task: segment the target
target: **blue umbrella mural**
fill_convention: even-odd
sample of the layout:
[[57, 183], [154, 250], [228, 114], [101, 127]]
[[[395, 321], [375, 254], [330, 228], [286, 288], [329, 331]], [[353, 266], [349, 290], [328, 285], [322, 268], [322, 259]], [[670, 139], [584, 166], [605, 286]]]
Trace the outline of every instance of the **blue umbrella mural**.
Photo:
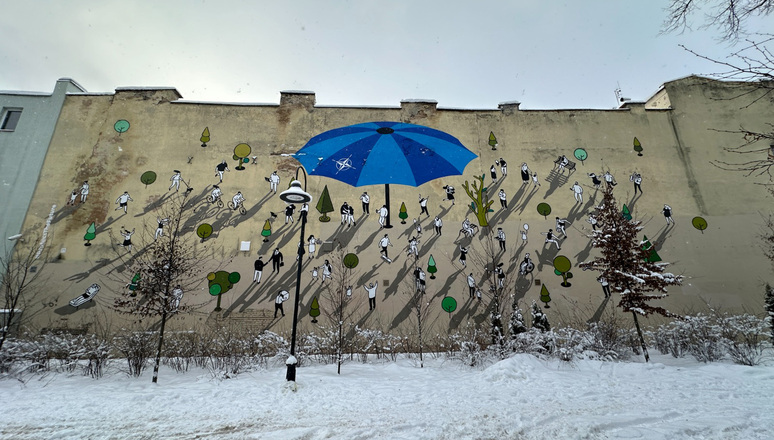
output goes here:
[[[477, 157], [457, 139], [447, 133], [427, 127], [413, 124], [396, 122], [368, 122], [334, 129], [318, 135], [309, 140], [305, 146], [293, 155], [311, 175], [326, 176], [356, 187], [381, 184], [385, 184], [386, 204], [389, 212], [389, 184], [417, 186], [442, 177], [462, 174], [468, 163]], [[388, 215], [385, 227], [391, 227]]]

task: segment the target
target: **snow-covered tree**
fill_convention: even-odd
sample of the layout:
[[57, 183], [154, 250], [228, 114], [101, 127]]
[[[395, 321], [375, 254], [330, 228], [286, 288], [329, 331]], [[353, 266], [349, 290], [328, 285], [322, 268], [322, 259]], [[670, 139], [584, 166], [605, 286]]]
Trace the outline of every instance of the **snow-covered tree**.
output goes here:
[[124, 287], [114, 301], [114, 309], [120, 313], [137, 316], [139, 324], [143, 319], [158, 320], [158, 341], [152, 382], [157, 382], [164, 341], [164, 332], [169, 318], [190, 308], [191, 304], [181, 301], [185, 293], [195, 289], [205, 281], [203, 273], [207, 273], [205, 266], [210, 262], [212, 253], [207, 244], [195, 246], [198, 240], [193, 227], [185, 227], [192, 205], [188, 199], [189, 192], [174, 194], [159, 208], [162, 218], [169, 219], [163, 228], [163, 232], [157, 236], [148, 228], [142, 238], [143, 243], [134, 246], [140, 250], [127, 255], [123, 251], [107, 276], [118, 280], [125, 274], [140, 274], [134, 291]]
[[774, 288], [770, 285], [766, 283], [765, 290], [765, 309], [767, 313], [768, 318], [768, 322], [771, 328], [771, 339], [774, 344]]
[[336, 351], [337, 374], [341, 374], [341, 367], [344, 361], [344, 353], [350, 345], [353, 338], [356, 322], [362, 318], [360, 308], [362, 302], [353, 297], [355, 289], [359, 289], [357, 297], [362, 297], [362, 287], [353, 285], [353, 280], [358, 279], [358, 274], [353, 272], [353, 268], [349, 268], [345, 263], [346, 251], [340, 246], [337, 251], [331, 254], [330, 261], [332, 268], [331, 280], [321, 287], [323, 290], [321, 296], [323, 304], [322, 311], [336, 333], [333, 344]]
[[[625, 219], [617, 207], [612, 188], [607, 188], [604, 193], [603, 201], [595, 210], [595, 216], [601, 227], [591, 233], [592, 247], [599, 250], [602, 256], [580, 264], [580, 268], [598, 271], [607, 279], [612, 290], [620, 295], [619, 307], [632, 314], [646, 361], [650, 360], [637, 316], [648, 316], [655, 313], [668, 317], [677, 316], [661, 307], [654, 306], [648, 303], [653, 300], [661, 299], [667, 296], [667, 287], [681, 284], [682, 276], [663, 271], [669, 263], [648, 261], [648, 250], [643, 249], [643, 242], [637, 238], [642, 229], [640, 221]], [[653, 291], [660, 292], [656, 294], [648, 294]]]
[[509, 323], [509, 333], [512, 339], [516, 339], [519, 334], [529, 331], [525, 323], [522, 311], [518, 304], [514, 300], [513, 307], [511, 317]]
[[550, 324], [547, 317], [543, 312], [538, 304], [533, 299], [531, 309], [532, 323], [532, 327], [540, 330], [544, 332], [550, 331]]

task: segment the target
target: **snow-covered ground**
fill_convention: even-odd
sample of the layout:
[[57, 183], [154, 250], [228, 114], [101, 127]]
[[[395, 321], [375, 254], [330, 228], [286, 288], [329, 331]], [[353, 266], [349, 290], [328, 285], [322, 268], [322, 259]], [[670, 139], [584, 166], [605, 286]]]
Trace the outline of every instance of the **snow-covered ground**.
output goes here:
[[656, 355], [649, 365], [640, 362], [620, 363], [580, 360], [572, 364], [540, 360], [528, 355], [518, 355], [482, 369], [472, 369], [451, 361], [429, 360], [421, 370], [412, 359], [393, 363], [345, 364], [339, 377], [335, 365], [315, 365], [298, 369], [298, 391], [291, 391], [284, 379], [284, 365], [246, 373], [230, 379], [215, 379], [207, 371], [199, 370], [179, 374], [163, 368], [158, 385], [150, 383], [150, 371], [137, 380], [114, 371], [98, 381], [77, 375], [51, 374], [22, 383], [11, 380], [0, 381], [3, 408], [0, 412], [0, 438], [7, 439], [194, 439], [612, 439], [627, 438], [656, 439], [774, 439], [774, 365], [746, 367], [725, 363], [701, 364], [691, 360]]

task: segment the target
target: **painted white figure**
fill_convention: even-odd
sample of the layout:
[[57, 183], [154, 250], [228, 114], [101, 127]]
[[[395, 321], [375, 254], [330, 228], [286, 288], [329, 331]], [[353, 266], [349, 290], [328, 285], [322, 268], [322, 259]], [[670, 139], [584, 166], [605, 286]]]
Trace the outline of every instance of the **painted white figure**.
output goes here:
[[254, 265], [254, 277], [253, 281], [260, 285], [260, 282], [265, 264], [262, 259], [262, 256], [259, 256], [257, 260], [255, 260]]
[[420, 193], [419, 198], [419, 202], [421, 210], [420, 215], [420, 217], [422, 213], [425, 213], [429, 218], [429, 213], [427, 209], [428, 198], [426, 197], [422, 197]]
[[459, 261], [463, 267], [464, 269], [466, 266], [467, 254], [469, 251], [469, 245], [468, 247], [464, 247], [460, 245], [459, 247], [460, 253]]
[[446, 198], [447, 202], [448, 200], [452, 201], [452, 205], [456, 204], [455, 203], [454, 198], [455, 191], [454, 187], [450, 185], [447, 185], [442, 188], [445, 190], [446, 194]]
[[319, 274], [319, 270], [317, 266], [313, 267], [311, 272], [312, 276], [312, 282], [314, 282], [318, 280]]
[[383, 229], [385, 225], [385, 222], [389, 212], [385, 204], [379, 210], [379, 219], [378, 221], [380, 225], [380, 229]]
[[611, 188], [617, 185], [615, 181], [614, 176], [608, 171], [604, 172], [603, 178], [608, 188]]
[[65, 204], [68, 205], [74, 206], [79, 193], [78, 189], [74, 189], [71, 193], [68, 202]]
[[630, 181], [632, 181], [634, 186], [634, 195], [636, 196], [638, 189], [639, 191], [642, 196], [641, 182], [642, 184], [642, 177], [639, 173], [635, 172], [630, 176]]
[[566, 218], [561, 218], [557, 217], [555, 218], [556, 222], [556, 228], [557, 232], [561, 232], [562, 234], [566, 239], [567, 236], [565, 227], [571, 224]]
[[507, 176], [507, 165], [506, 161], [502, 158], [498, 158], [500, 159], [495, 163], [500, 165], [501, 172], [504, 178], [505, 177]]
[[354, 219], [354, 215], [355, 209], [352, 205], [348, 207], [347, 217], [347, 221], [348, 227], [350, 227], [356, 224]]
[[347, 202], [344, 202], [340, 208], [341, 222], [342, 226], [343, 225], [348, 222], [347, 221], [349, 213], [349, 206]]
[[299, 211], [299, 216], [302, 221], [306, 219], [309, 211], [309, 204], [305, 202], [304, 202], [301, 207]]
[[608, 280], [603, 276], [601, 276], [597, 279], [600, 284], [601, 284], [605, 298], [607, 298], [611, 296], [609, 284]]
[[364, 192], [360, 197], [362, 204], [363, 213], [366, 215], [370, 215], [370, 209], [369, 211], [370, 203], [370, 196], [366, 193], [368, 192]]
[[548, 229], [550, 230], [547, 232], [541, 232], [541, 235], [545, 235], [546, 236], [545, 243], [553, 243], [557, 246], [557, 250], [561, 250], [560, 244], [559, 243], [556, 239], [554, 233], [552, 229]]
[[409, 240], [407, 255], [408, 256], [414, 255], [416, 259], [417, 257], [418, 259], [418, 247], [419, 241], [415, 236], [411, 236]]
[[459, 238], [461, 234], [467, 237], [471, 237], [474, 236], [476, 232], [476, 228], [470, 221], [466, 216], [465, 220], [463, 220], [460, 231], [457, 238]]
[[376, 293], [378, 286], [378, 281], [370, 284], [363, 286], [366, 291], [368, 295], [369, 303], [369, 310], [375, 309], [376, 305]]
[[271, 174], [269, 178], [270, 188], [270, 192], [272, 191], [276, 194], [277, 190], [280, 180], [276, 170]]
[[500, 201], [501, 207], [503, 209], [507, 209], [507, 196], [504, 190], [505, 189], [500, 189], [498, 193], [498, 197]]
[[519, 271], [522, 276], [532, 272], [534, 269], [534, 264], [531, 259], [529, 253], [526, 253], [524, 258], [520, 265]]
[[156, 240], [163, 235], [163, 230], [164, 226], [168, 224], [170, 220], [169, 218], [163, 218], [157, 217], [157, 229], [156, 229], [154, 237], [154, 241]]
[[81, 187], [80, 192], [80, 200], [83, 204], [86, 200], [90, 190], [90, 185], [89, 187], [88, 181], [84, 181]]
[[227, 165], [226, 160], [222, 160], [222, 162], [217, 165], [216, 166], [216, 172], [215, 176], [218, 176], [221, 183], [222, 183], [223, 179], [223, 175], [224, 171], [230, 172], [230, 170]]
[[126, 190], [123, 194], [118, 197], [115, 203], [119, 204], [119, 206], [115, 210], [123, 209], [126, 214], [127, 212], [127, 205], [129, 201], [134, 201]]
[[497, 177], [497, 173], [496, 170], [495, 165], [492, 165], [490, 168], [490, 174], [493, 181], [496, 181]]
[[500, 251], [504, 252], [506, 249], [506, 234], [502, 229], [501, 227], [497, 229], [497, 234], [496, 239], [497, 239], [499, 243]]
[[528, 242], [528, 236], [529, 225], [525, 223], [523, 226], [523, 228], [521, 231], [521, 238], [524, 245], [526, 245]]
[[317, 240], [314, 236], [315, 235], [310, 235], [307, 241], [308, 241], [308, 246], [309, 258], [310, 260], [314, 258], [314, 254], [316, 250]]
[[502, 267], [504, 263], [500, 263], [494, 268], [494, 272], [496, 276], [498, 288], [503, 288], [504, 286], [505, 278], [505, 274], [502, 268]]
[[595, 214], [590, 214], [588, 219], [587, 220], [592, 226], [593, 230], [596, 230], [598, 222], [598, 221], [594, 215]]
[[211, 192], [211, 196], [213, 203], [215, 203], [220, 199], [222, 195], [222, 191], [219, 187], [218, 185], [213, 185], [213, 189]]
[[183, 290], [179, 284], [172, 290], [171, 295], [172, 298], [171, 309], [173, 312], [177, 312], [182, 298], [184, 294]]
[[531, 175], [530, 168], [529, 170], [528, 166], [526, 162], [521, 164], [521, 172], [522, 184], [525, 185], [529, 184]]
[[132, 235], [136, 232], [134, 228], [130, 231], [122, 226], [120, 233], [123, 237], [124, 239], [122, 243], [119, 244], [124, 247], [129, 251], [127, 252], [131, 252], [132, 248], [132, 244], [131, 239]]
[[588, 176], [592, 179], [592, 183], [595, 189], [599, 189], [600, 186], [602, 182], [601, 181], [596, 174], [592, 173], [588, 173]]
[[671, 224], [670, 223], [674, 225], [675, 223], [672, 217], [672, 209], [669, 205], [665, 204], [664, 207], [661, 212], [662, 212], [665, 218], [667, 225]]
[[536, 172], [533, 172], [532, 176], [533, 186], [535, 188], [540, 187], [541, 185], [539, 181], [538, 176]]
[[176, 191], [178, 191], [180, 187], [180, 183], [182, 179], [181, 172], [178, 170], [174, 170], [174, 173], [170, 180], [172, 182], [168, 190], [170, 190], [174, 187]]
[[388, 247], [392, 246], [387, 233], [380, 239], [379, 244], [380, 248], [380, 252], [383, 258], [389, 262], [391, 262], [388, 255]]
[[580, 184], [576, 181], [572, 187], [569, 189], [573, 192], [576, 203], [582, 203], [583, 201], [583, 189]]
[[322, 278], [321, 282], [323, 282], [327, 279], [331, 280], [332, 274], [332, 267], [328, 260], [326, 259], [323, 264], [322, 267]]
[[419, 219], [414, 218], [413, 221], [416, 233], [417, 233], [417, 236], [421, 236], [422, 232], [422, 230], [421, 223], [417, 220]]
[[293, 215], [296, 209], [295, 205], [291, 203], [291, 204], [286, 205], [285, 210], [285, 223], [286, 225], [289, 221], [291, 224], [294, 222]]
[[353, 288], [351, 285], [349, 287], [348, 285], [345, 292], [347, 299], [350, 299], [352, 295]]
[[467, 284], [469, 288], [469, 298], [473, 298], [476, 292], [476, 282], [474, 276], [473, 278], [473, 273], [471, 273], [466, 277]]
[[569, 164], [569, 160], [565, 155], [561, 155], [557, 161], [558, 169], [560, 173], [564, 171], [565, 167]]
[[277, 295], [275, 299], [275, 303], [274, 318], [278, 317], [277, 316], [277, 311], [280, 311], [283, 317], [285, 316], [283, 307], [283, 303], [289, 299], [289, 293], [285, 290], [281, 290]]
[[443, 221], [439, 218], [441, 217], [436, 216], [434, 220], [434, 228], [437, 236], [438, 235], [442, 235], [442, 231]]
[[417, 291], [424, 293], [426, 289], [426, 275], [424, 271], [421, 267], [417, 267], [414, 273], [415, 277], [415, 287]]
[[232, 197], [232, 202], [234, 206], [234, 210], [236, 210], [241, 206], [245, 199], [240, 190]]

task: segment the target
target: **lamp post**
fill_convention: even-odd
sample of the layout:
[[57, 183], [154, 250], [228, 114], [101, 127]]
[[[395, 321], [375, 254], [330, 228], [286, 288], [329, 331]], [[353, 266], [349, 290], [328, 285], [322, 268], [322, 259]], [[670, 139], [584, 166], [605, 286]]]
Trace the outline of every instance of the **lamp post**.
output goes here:
[[[290, 355], [286, 362], [287, 367], [286, 380], [295, 382], [296, 373], [296, 366], [298, 362], [295, 356], [295, 351], [298, 317], [298, 313], [300, 298], [300, 286], [304, 249], [304, 238], [307, 215], [301, 214], [301, 227], [299, 244], [298, 249], [298, 266], [296, 282], [296, 288], [294, 305], [292, 331]], [[289, 204], [294, 203], [308, 203], [312, 201], [312, 196], [305, 191], [307, 182], [307, 176], [303, 167], [298, 167], [296, 171], [296, 178], [290, 184], [290, 188], [279, 194], [280, 199]], [[304, 189], [301, 188], [301, 184], [298, 178], [299, 171], [304, 171]]]

